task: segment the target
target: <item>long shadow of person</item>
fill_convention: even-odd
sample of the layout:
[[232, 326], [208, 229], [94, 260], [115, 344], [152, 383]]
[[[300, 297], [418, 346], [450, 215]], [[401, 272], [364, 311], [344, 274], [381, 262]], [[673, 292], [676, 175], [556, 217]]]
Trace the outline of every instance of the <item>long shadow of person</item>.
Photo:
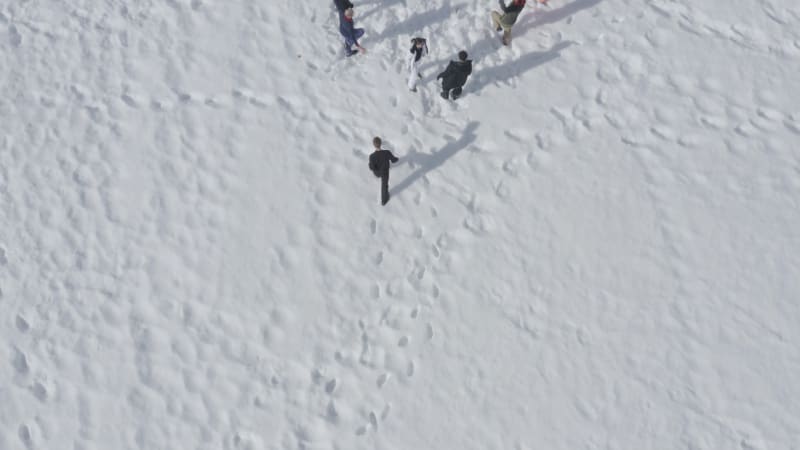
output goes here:
[[402, 3], [406, 7], [406, 0], [386, 0], [384, 1], [360, 2], [356, 7], [361, 7], [366, 5], [375, 4], [372, 8], [362, 13], [359, 12], [358, 16], [362, 20], [371, 15], [381, 10], [385, 10], [386, 8], [398, 3]]
[[450, 0], [445, 0], [441, 6], [436, 9], [416, 14], [401, 22], [395, 23], [390, 26], [370, 39], [378, 41], [389, 39], [402, 34], [408, 35], [409, 43], [412, 34], [416, 33], [428, 26], [446, 20], [451, 14], [451, 8]]
[[466, 127], [460, 138], [454, 141], [449, 142], [442, 148], [434, 153], [428, 154], [419, 153], [415, 151], [405, 157], [409, 165], [418, 167], [402, 181], [390, 189], [390, 194], [393, 196], [401, 192], [411, 185], [416, 181], [430, 172], [438, 168], [457, 153], [466, 148], [476, 140], [476, 131], [479, 125], [477, 121], [472, 121]]
[[532, 15], [525, 15], [523, 20], [515, 30], [515, 34], [519, 35], [532, 28], [555, 23], [564, 20], [583, 10], [593, 7], [603, 0], [576, 0], [572, 2], [555, 9], [542, 11], [541, 10]]
[[477, 73], [469, 86], [470, 91], [477, 92], [484, 87], [490, 84], [504, 82], [512, 78], [530, 70], [560, 57], [560, 52], [575, 43], [571, 41], [563, 41], [556, 44], [547, 51], [529, 53], [519, 58], [497, 66], [490, 67]]

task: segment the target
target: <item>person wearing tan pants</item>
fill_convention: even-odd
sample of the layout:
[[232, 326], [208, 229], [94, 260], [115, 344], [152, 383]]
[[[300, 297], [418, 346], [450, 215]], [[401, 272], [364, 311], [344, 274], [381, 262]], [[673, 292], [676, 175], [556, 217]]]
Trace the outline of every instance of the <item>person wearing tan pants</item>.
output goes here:
[[[511, 31], [513, 26], [516, 22], [519, 15], [526, 5], [526, 0], [512, 0], [512, 3], [506, 6], [504, 0], [499, 0], [499, 5], [503, 13], [496, 11], [492, 11], [491, 16], [496, 31], [503, 31], [502, 41], [504, 45], [509, 45], [511, 42]], [[542, 4], [546, 4], [548, 0], [537, 0], [538, 3]]]

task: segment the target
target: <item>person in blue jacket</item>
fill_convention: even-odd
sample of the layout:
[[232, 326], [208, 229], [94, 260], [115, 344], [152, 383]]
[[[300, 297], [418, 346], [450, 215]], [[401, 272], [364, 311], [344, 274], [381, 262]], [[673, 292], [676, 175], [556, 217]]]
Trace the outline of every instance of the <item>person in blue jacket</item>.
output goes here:
[[[345, 48], [346, 56], [351, 56], [359, 51], [365, 53], [367, 50], [358, 43], [358, 39], [364, 35], [364, 28], [355, 28], [353, 17], [354, 13], [353, 8], [348, 8], [340, 16], [340, 32], [345, 40]], [[355, 45], [358, 50], [353, 50], [351, 46]]]

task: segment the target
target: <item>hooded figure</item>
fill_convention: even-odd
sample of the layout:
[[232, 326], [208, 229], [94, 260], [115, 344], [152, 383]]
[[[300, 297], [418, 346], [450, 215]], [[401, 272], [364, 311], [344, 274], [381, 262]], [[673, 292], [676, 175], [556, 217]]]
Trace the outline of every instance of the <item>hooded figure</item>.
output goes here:
[[442, 98], [447, 99], [450, 97], [454, 100], [461, 96], [463, 86], [466, 82], [468, 77], [472, 72], [472, 61], [467, 59], [467, 52], [462, 50], [458, 53], [459, 61], [450, 61], [446, 69], [436, 77], [442, 80], [442, 90], [441, 94]]
[[412, 39], [408, 63], [408, 69], [409, 73], [408, 78], [408, 87], [412, 92], [416, 92], [416, 86], [418, 79], [422, 77], [421, 73], [419, 71], [419, 63], [422, 57], [428, 54], [428, 50], [426, 40], [423, 38], [419, 37]]

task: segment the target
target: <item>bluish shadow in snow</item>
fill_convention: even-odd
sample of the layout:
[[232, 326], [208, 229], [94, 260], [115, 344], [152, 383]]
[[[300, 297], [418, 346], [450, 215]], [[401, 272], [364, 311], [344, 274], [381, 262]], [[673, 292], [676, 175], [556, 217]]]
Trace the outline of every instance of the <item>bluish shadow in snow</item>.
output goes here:
[[515, 37], [519, 36], [526, 31], [531, 28], [542, 26], [559, 22], [568, 18], [583, 10], [593, 7], [600, 3], [603, 0], [577, 0], [558, 8], [550, 10], [539, 11], [534, 14], [527, 14], [523, 16], [521, 22], [512, 31]]
[[509, 62], [496, 66], [489, 67], [476, 73], [469, 82], [465, 86], [465, 92], [478, 92], [486, 86], [494, 83], [505, 82], [512, 78], [520, 75], [539, 66], [556, 59], [560, 56], [560, 52], [573, 44], [571, 41], [563, 41], [556, 44], [549, 50], [542, 52], [537, 52], [529, 53]]
[[365, 12], [361, 13], [357, 12], [357, 16], [360, 20], [364, 20], [371, 15], [379, 11], [387, 8], [395, 4], [400, 3], [405, 7], [407, 7], [406, 0], [387, 0], [383, 1], [377, 0], [379, 1], [363, 2], [358, 2], [358, 5], [354, 5], [357, 8], [364, 5], [375, 5], [370, 9]]
[[370, 40], [380, 41], [390, 39], [402, 35], [407, 35], [409, 42], [413, 35], [418, 35], [426, 27], [444, 21], [450, 17], [452, 8], [449, 0], [445, 0], [442, 5], [435, 9], [416, 14], [401, 22], [394, 23], [379, 33], [374, 36], [370, 37]]
[[431, 154], [419, 153], [415, 151], [402, 158], [401, 162], [407, 162], [410, 166], [419, 166], [402, 181], [390, 189], [390, 194], [395, 195], [401, 192], [420, 178], [433, 170], [437, 169], [458, 152], [466, 148], [476, 140], [476, 131], [479, 125], [477, 121], [472, 121], [466, 127], [460, 138], [447, 144], [439, 150]]

